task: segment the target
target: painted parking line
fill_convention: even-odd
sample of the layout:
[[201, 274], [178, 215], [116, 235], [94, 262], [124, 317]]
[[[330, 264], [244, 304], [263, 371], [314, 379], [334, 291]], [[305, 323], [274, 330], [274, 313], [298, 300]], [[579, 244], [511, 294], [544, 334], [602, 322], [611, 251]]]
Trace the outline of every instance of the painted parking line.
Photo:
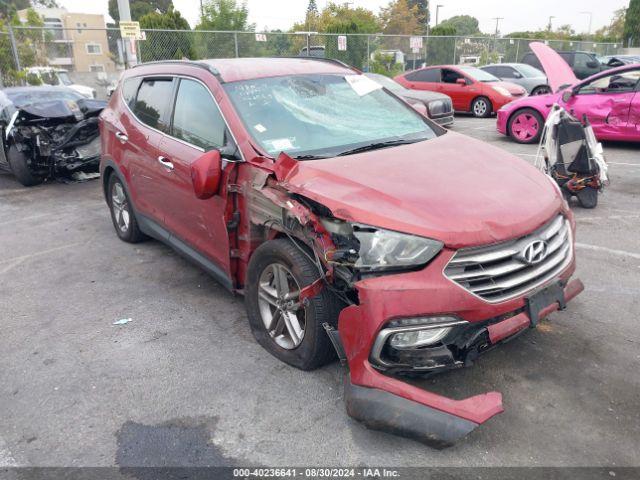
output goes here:
[[631, 252], [623, 250], [613, 249], [596, 245], [585, 244], [576, 242], [576, 247], [582, 249], [600, 252], [607, 253], [612, 255], [626, 257], [640, 260], [640, 253]]

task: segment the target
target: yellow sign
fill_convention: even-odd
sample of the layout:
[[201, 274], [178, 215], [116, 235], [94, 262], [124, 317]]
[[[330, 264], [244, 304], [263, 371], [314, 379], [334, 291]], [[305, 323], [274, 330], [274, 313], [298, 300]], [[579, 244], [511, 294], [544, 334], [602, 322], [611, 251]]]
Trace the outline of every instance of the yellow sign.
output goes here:
[[119, 23], [121, 35], [122, 38], [141, 39], [142, 35], [141, 36], [140, 26], [139, 22], [135, 21], [122, 21]]

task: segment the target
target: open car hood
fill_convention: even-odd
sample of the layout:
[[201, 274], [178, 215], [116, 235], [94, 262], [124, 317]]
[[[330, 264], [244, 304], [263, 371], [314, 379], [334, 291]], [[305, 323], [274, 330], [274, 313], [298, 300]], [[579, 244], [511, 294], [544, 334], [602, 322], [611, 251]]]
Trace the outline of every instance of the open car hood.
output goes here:
[[525, 161], [489, 144], [453, 132], [449, 132], [436, 138], [417, 143], [335, 158], [296, 162], [282, 180], [285, 188], [325, 205], [338, 218], [436, 239], [453, 248], [490, 244], [523, 236], [546, 222], [561, 209], [562, 201], [559, 193], [546, 176]]
[[553, 92], [559, 91], [560, 87], [574, 85], [579, 81], [571, 68], [562, 57], [551, 48], [543, 43], [539, 42], [532, 42], [529, 44], [531, 49], [541, 63], [543, 69], [547, 76], [549, 84]]

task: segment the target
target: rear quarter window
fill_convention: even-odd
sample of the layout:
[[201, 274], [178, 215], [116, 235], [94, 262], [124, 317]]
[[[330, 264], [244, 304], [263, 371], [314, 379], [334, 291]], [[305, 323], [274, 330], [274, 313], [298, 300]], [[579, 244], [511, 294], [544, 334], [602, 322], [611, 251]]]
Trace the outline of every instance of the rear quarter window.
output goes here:
[[132, 78], [128, 78], [123, 81], [121, 89], [124, 102], [131, 108], [133, 107], [138, 87], [140, 82], [140, 78], [136, 77]]
[[173, 79], [159, 79], [154, 78], [142, 80], [132, 110], [133, 112], [140, 121], [148, 126], [166, 133], [169, 131], [169, 123], [167, 120], [167, 109], [172, 97], [173, 83]]

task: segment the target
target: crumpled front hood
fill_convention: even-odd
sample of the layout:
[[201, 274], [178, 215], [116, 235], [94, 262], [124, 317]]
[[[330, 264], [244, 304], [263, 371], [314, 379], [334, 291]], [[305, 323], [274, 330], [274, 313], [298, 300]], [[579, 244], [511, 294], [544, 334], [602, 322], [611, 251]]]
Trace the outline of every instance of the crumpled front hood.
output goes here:
[[561, 196], [548, 178], [528, 163], [498, 148], [453, 132], [449, 132], [434, 139], [413, 144], [336, 158], [299, 162], [283, 180], [284, 186], [293, 192], [303, 195], [328, 207], [337, 218], [437, 239], [454, 248], [494, 243], [522, 236], [541, 226], [563, 207]]

